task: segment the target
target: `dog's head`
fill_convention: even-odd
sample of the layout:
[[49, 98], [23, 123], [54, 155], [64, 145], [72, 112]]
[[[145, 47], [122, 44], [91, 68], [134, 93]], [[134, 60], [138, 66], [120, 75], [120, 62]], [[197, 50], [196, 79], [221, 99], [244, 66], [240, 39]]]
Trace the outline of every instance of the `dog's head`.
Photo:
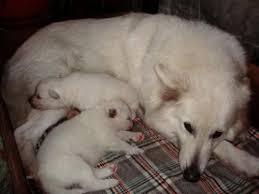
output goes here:
[[68, 106], [63, 94], [61, 93], [62, 89], [60, 85], [58, 83], [57, 78], [51, 78], [44, 80], [39, 83], [36, 88], [35, 94], [31, 97], [30, 96], [29, 102], [32, 106], [33, 108], [45, 110], [43, 109], [55, 109], [64, 108]]
[[165, 65], [160, 64], [155, 66], [155, 71], [161, 86], [160, 97], [161, 103], [152, 112], [146, 115], [146, 119], [147, 123], [154, 127], [168, 138], [175, 139], [175, 137], [180, 148], [179, 160], [185, 179], [192, 182], [199, 180], [201, 174], [204, 170], [207, 164], [213, 150], [220, 142], [227, 138], [229, 130], [236, 122], [238, 113], [246, 103], [249, 97], [249, 90], [247, 85], [234, 80], [227, 81], [223, 79], [210, 77], [212, 75], [202, 74], [199, 72], [183, 73], [179, 74], [171, 70]]

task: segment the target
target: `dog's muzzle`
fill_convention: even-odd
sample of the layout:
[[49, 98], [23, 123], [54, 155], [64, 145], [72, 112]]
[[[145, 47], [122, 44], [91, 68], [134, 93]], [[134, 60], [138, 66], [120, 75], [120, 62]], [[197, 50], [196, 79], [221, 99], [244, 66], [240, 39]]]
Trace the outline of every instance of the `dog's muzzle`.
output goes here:
[[198, 165], [191, 165], [191, 166], [184, 170], [183, 175], [184, 179], [190, 182], [196, 182], [200, 179], [200, 175], [201, 175], [198, 167], [196, 166]]

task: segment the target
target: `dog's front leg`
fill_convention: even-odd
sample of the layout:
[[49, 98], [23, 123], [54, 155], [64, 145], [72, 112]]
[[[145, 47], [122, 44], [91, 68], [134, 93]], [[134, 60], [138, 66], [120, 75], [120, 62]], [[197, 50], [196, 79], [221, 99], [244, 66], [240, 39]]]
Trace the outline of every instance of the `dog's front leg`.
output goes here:
[[221, 159], [225, 162], [229, 164], [235, 168], [239, 171], [246, 174], [247, 176], [251, 177], [255, 176], [259, 176], [259, 158], [256, 157], [251, 155], [245, 151], [238, 148], [229, 142], [225, 141], [223, 141], [214, 149], [214, 153]]

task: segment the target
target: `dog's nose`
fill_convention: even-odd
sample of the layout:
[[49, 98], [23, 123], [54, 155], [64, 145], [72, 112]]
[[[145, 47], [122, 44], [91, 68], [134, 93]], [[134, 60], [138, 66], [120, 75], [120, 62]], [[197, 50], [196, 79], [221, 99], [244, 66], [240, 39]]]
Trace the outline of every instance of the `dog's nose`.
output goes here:
[[197, 182], [200, 178], [200, 173], [197, 167], [190, 167], [186, 169], [185, 169], [183, 173], [183, 175], [184, 179], [190, 182]]

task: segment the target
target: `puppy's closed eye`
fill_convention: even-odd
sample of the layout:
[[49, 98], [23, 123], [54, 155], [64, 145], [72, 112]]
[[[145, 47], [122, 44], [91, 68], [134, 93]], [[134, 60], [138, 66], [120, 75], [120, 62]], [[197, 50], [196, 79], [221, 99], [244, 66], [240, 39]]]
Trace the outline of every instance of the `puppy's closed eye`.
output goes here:
[[115, 117], [117, 114], [117, 110], [115, 109], [109, 109], [109, 113], [108, 114], [110, 118], [115, 118]]

